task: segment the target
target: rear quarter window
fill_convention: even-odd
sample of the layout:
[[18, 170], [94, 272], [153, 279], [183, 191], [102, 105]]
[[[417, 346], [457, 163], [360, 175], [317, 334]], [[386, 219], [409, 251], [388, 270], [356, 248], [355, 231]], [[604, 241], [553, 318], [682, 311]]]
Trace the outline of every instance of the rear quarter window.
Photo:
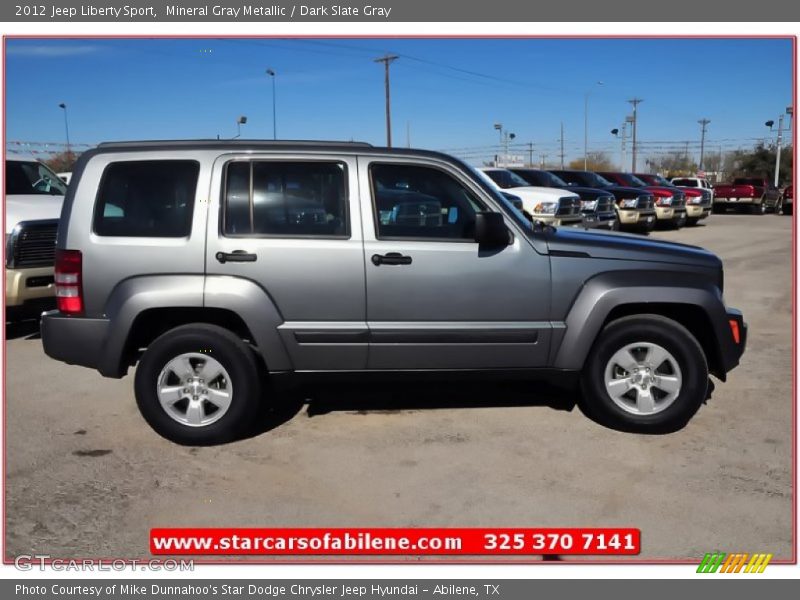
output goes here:
[[199, 162], [186, 160], [155, 160], [151, 161], [122, 161], [110, 163], [104, 170], [95, 204], [93, 231], [100, 236], [136, 237], [155, 237], [159, 238], [184, 237], [190, 235], [195, 194], [199, 170]]

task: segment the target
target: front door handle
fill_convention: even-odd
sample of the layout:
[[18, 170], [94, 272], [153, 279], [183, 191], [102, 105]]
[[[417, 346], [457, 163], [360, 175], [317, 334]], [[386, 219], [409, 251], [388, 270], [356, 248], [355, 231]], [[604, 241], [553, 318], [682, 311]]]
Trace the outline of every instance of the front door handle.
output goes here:
[[248, 253], [243, 250], [235, 250], [231, 253], [217, 252], [214, 257], [221, 263], [223, 264], [227, 262], [254, 262], [258, 259], [256, 254]]
[[405, 256], [396, 252], [392, 252], [384, 255], [376, 254], [372, 255], [371, 261], [376, 267], [382, 264], [391, 265], [408, 265], [412, 263], [412, 258], [409, 256]]

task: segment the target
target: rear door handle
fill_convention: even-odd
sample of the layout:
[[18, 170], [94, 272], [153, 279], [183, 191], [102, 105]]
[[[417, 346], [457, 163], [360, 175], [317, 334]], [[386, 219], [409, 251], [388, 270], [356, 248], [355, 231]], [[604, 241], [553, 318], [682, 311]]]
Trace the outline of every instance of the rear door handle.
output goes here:
[[371, 261], [376, 267], [382, 264], [391, 265], [408, 265], [412, 263], [412, 258], [409, 256], [405, 256], [396, 252], [392, 252], [384, 255], [376, 254], [372, 255]]
[[232, 262], [254, 262], [258, 259], [256, 254], [248, 253], [243, 250], [235, 250], [231, 253], [217, 252], [214, 257], [221, 263]]

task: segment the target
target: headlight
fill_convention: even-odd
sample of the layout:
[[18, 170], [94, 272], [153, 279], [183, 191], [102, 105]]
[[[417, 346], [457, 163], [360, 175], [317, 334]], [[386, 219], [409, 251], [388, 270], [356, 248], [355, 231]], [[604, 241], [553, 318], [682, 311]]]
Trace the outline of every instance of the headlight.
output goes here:
[[692, 204], [701, 204], [703, 200], [703, 196], [697, 196], [695, 197], [691, 197], [689, 201]]
[[657, 204], [661, 206], [669, 206], [671, 205], [673, 201], [673, 197], [672, 196], [668, 196], [666, 197], [660, 197], [656, 199], [656, 204]]
[[636, 208], [637, 206], [638, 199], [636, 198], [633, 198], [629, 199], [623, 199], [621, 203], [622, 208]]
[[581, 202], [581, 206], [582, 210], [590, 210], [592, 211], [596, 209], [597, 205], [597, 200], [594, 200], [590, 201], [583, 201]]
[[539, 202], [534, 207], [534, 213], [545, 214], [555, 214], [558, 206], [558, 202]]

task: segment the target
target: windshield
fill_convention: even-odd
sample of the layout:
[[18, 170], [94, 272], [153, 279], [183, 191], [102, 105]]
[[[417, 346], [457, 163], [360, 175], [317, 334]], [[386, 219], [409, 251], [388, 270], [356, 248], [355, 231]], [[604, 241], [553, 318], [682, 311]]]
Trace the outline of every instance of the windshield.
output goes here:
[[553, 171], [552, 174], [559, 177], [570, 184], [597, 188], [612, 187], [614, 184], [603, 177], [593, 172], [583, 171]]
[[509, 179], [508, 179], [511, 188], [520, 187], [526, 187], [530, 186], [530, 183], [517, 174], [511, 171], [507, 172]]
[[633, 187], [645, 187], [648, 185], [643, 181], [634, 175], [627, 173], [620, 173], [616, 176], [627, 185]]
[[35, 161], [22, 161], [8, 160], [6, 164], [6, 195], [34, 194], [43, 195], [64, 195], [66, 191], [66, 186], [59, 177], [43, 164]]
[[526, 170], [517, 172], [518, 175], [527, 181], [529, 185], [538, 186], [561, 187], [568, 187], [570, 184], [565, 181], [557, 175], [544, 171]]
[[652, 175], [651, 177], [652, 181], [656, 182], [657, 185], [671, 187], [674, 185], [671, 183], [663, 177], [658, 175]]
[[699, 183], [695, 180], [691, 179], [672, 179], [672, 185], [683, 187], [699, 187]]

